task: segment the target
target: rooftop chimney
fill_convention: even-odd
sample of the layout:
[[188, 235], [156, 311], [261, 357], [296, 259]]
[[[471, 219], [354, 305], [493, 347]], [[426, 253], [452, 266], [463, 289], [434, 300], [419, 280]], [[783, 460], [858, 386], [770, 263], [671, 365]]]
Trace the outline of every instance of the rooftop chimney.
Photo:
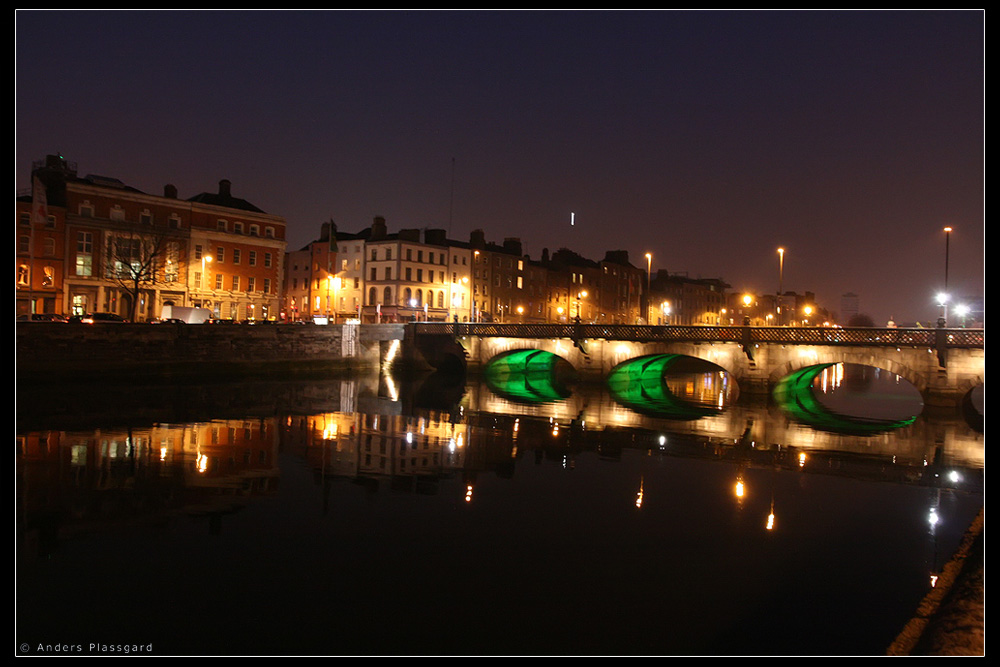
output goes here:
[[219, 181], [219, 195], [225, 197], [231, 197], [230, 190], [231, 183], [227, 178]]

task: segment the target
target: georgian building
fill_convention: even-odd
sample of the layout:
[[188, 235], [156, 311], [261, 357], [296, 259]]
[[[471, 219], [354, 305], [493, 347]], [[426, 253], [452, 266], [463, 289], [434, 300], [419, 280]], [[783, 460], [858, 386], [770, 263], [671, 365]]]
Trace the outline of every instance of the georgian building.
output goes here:
[[167, 184], [162, 195], [147, 194], [114, 178], [90, 175], [79, 177], [75, 165], [53, 154], [33, 167], [33, 196], [18, 201], [18, 312], [55, 312], [69, 315], [109, 311], [138, 322], [158, 318], [164, 305], [207, 307], [219, 318], [258, 320], [277, 318], [285, 247], [285, 220], [232, 195], [229, 181], [221, 180], [218, 193], [202, 193], [187, 200], [178, 199], [176, 188]]

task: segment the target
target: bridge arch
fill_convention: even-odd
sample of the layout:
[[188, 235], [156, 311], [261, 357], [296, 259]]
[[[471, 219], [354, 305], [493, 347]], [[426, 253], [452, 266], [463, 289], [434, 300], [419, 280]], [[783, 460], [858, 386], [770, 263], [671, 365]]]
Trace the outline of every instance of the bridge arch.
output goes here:
[[802, 370], [824, 364], [834, 364], [838, 363], [853, 364], [884, 370], [903, 378], [923, 394], [926, 390], [928, 383], [927, 376], [898, 359], [884, 356], [876, 359], [868, 352], [856, 351], [850, 349], [830, 348], [811, 356], [807, 355], [787, 359], [782, 363], [773, 366], [768, 378], [770, 386], [777, 386], [786, 378]]

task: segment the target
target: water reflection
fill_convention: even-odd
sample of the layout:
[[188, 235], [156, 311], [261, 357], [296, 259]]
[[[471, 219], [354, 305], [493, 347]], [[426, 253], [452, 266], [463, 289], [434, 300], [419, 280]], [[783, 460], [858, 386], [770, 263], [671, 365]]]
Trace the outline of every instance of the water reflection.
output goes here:
[[[700, 419], [671, 419], [630, 410], [603, 387], [577, 386], [571, 395], [541, 403], [516, 401], [484, 384], [433, 376], [411, 385], [371, 376], [316, 383], [103, 390], [104, 398], [62, 389], [18, 405], [19, 590], [19, 630], [29, 642], [43, 635], [106, 637], [109, 627], [175, 652], [318, 654], [435, 653], [834, 654], [879, 652], [902, 626], [982, 501], [983, 437], [959, 420], [920, 416], [906, 427], [873, 435], [839, 435], [792, 422], [777, 406], [739, 400]], [[190, 610], [219, 608], [208, 632], [192, 632]], [[859, 619], [834, 637], [824, 630], [848, 617]], [[442, 632], [436, 623], [456, 617], [461, 631]], [[127, 581], [128, 595], [110, 594]]]

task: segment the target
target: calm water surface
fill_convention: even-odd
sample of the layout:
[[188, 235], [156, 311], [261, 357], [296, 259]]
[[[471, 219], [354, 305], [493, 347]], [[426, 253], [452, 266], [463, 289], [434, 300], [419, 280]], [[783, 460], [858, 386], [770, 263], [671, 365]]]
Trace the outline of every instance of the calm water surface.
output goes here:
[[[116, 654], [128, 648], [163, 655], [413, 655], [422, 654], [843, 655], [883, 653], [909, 618], [983, 504], [983, 435], [958, 416], [919, 414], [905, 426], [844, 432], [800, 421], [778, 404], [746, 404], [719, 376], [697, 374], [665, 380], [667, 390], [625, 395], [602, 387], [552, 392], [541, 377], [514, 388], [434, 378], [409, 384], [382, 377], [311, 383], [190, 387], [21, 389], [18, 398], [18, 546], [16, 639], [25, 654], [68, 652]], [[827, 397], [828, 410], [842, 420], [851, 411]], [[855, 395], [860, 383], [844, 382]]]

